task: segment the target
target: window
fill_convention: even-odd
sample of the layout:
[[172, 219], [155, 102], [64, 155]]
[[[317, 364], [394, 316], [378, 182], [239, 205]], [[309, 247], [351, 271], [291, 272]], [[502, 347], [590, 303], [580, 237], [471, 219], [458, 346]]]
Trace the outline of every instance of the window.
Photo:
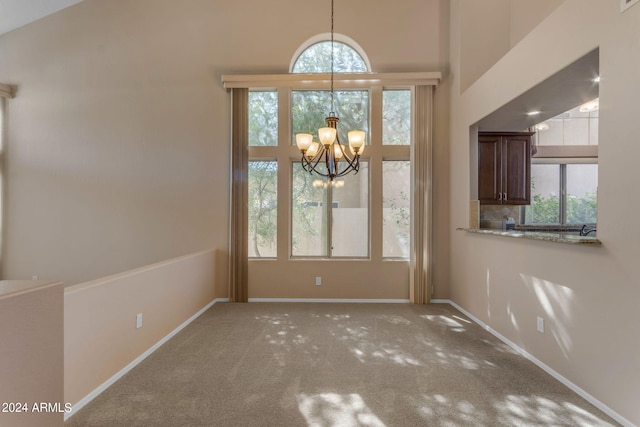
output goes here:
[[385, 90], [383, 93], [383, 145], [410, 145], [411, 141], [411, 92], [408, 90]]
[[250, 257], [275, 257], [277, 246], [277, 161], [250, 161], [248, 166], [248, 230], [249, 242], [248, 249]]
[[556, 163], [558, 164], [532, 164], [531, 170], [532, 204], [524, 208], [524, 224], [595, 224], [597, 220], [597, 184], [598, 164], [590, 164]]
[[410, 161], [403, 160], [399, 161], [383, 161], [383, 258], [409, 258], [410, 231]]
[[[331, 92], [326, 86], [300, 87], [280, 86], [276, 89], [249, 90], [248, 109], [249, 171], [248, 176], [249, 258], [332, 259], [409, 259], [411, 215], [411, 161], [413, 94], [412, 88], [371, 86], [349, 87], [339, 82], [334, 90], [333, 107], [340, 120], [338, 127], [340, 141], [347, 141], [346, 131], [354, 129], [366, 130], [368, 136], [367, 145], [375, 145], [375, 151], [367, 148], [360, 159], [360, 172], [342, 177], [329, 184], [326, 179], [305, 172], [301, 167], [294, 135], [301, 132], [315, 134], [323, 126], [331, 108]], [[299, 55], [292, 68], [294, 73], [325, 73], [330, 71], [330, 42], [322, 41], [311, 45]], [[335, 42], [336, 72], [368, 72], [368, 61], [347, 44]], [[377, 127], [383, 131], [371, 139], [371, 117], [379, 117]], [[377, 253], [372, 254], [372, 235], [376, 236]], [[370, 184], [374, 179], [382, 183], [372, 192]], [[280, 108], [287, 108], [290, 117], [286, 120]], [[378, 222], [373, 230], [372, 217], [374, 211]], [[286, 231], [282, 230], [284, 217], [288, 226]]]
[[360, 170], [357, 175], [351, 174], [345, 176], [333, 186], [326, 186], [331, 196], [332, 215], [331, 220], [331, 257], [347, 257], [360, 258], [369, 257], [369, 170], [367, 161], [363, 161], [360, 166]]
[[292, 162], [292, 192], [291, 196], [292, 202], [292, 256], [328, 256], [327, 221], [328, 210], [326, 206], [329, 200], [327, 189], [323, 187], [324, 180], [320, 180], [314, 185], [315, 178], [303, 170], [299, 162]]
[[[408, 151], [404, 150], [400, 156], [394, 156], [393, 159], [387, 158], [383, 160], [382, 178], [383, 184], [383, 257], [408, 259], [410, 250], [411, 196], [411, 164]], [[382, 122], [382, 142], [384, 146], [401, 146], [410, 147], [412, 140], [411, 136], [412, 128], [411, 116], [412, 108], [412, 94], [410, 90], [402, 89], [389, 89], [383, 91]]]
[[278, 100], [276, 91], [250, 91], [248, 100], [249, 104], [249, 115], [248, 122], [249, 130], [249, 146], [277, 146], [278, 140]]
[[332, 186], [325, 179], [321, 179], [304, 171], [298, 162], [292, 162], [292, 257], [341, 257], [364, 258], [369, 256], [369, 170], [367, 162], [362, 162], [358, 175], [351, 174], [335, 180]]
[[[320, 41], [306, 48], [297, 58], [292, 68], [292, 73], [322, 73], [331, 72], [331, 41]], [[353, 48], [347, 44], [339, 41], [334, 41], [334, 73], [346, 73], [367, 72], [369, 69], [363, 57]]]
[[559, 165], [532, 164], [531, 169], [531, 204], [525, 208], [525, 224], [560, 224], [560, 196], [561, 192], [560, 177], [560, 169]]
[[[251, 160], [248, 166], [248, 253], [250, 258], [275, 258], [277, 254], [277, 174], [278, 168], [277, 161]], [[274, 147], [278, 145], [278, 91], [250, 91], [248, 95], [248, 134], [250, 147]]]
[[[283, 151], [277, 152], [278, 140], [278, 96], [289, 94], [291, 109], [291, 144], [295, 146], [295, 134], [300, 132], [315, 133], [318, 128], [324, 126], [331, 100], [331, 93], [327, 90], [249, 91], [249, 147], [274, 147], [273, 154], [277, 157], [284, 157], [291, 165], [289, 178], [291, 182], [291, 257], [342, 257], [365, 258], [369, 256], [369, 174], [367, 161], [362, 161], [360, 172], [356, 175], [350, 175], [336, 181], [334, 186], [328, 187], [326, 181], [304, 172], [297, 161], [291, 162], [291, 154]], [[254, 156], [250, 154], [249, 173], [249, 256], [254, 258], [277, 257], [277, 213], [278, 198], [277, 187], [278, 161], [258, 160], [264, 152]], [[340, 117], [339, 136], [342, 141], [347, 141], [346, 130], [357, 129], [369, 130], [369, 90], [334, 90], [335, 113]], [[319, 73], [331, 71], [331, 42], [321, 41], [310, 46], [299, 55], [292, 69], [293, 73]], [[345, 43], [334, 42], [335, 72], [368, 72], [367, 64], [358, 52]]]
[[[363, 258], [369, 257], [369, 172], [366, 160], [362, 159], [359, 174], [351, 174], [334, 181], [332, 185], [325, 180], [304, 172], [298, 162], [293, 162], [291, 204], [292, 208], [291, 253], [292, 257]], [[331, 92], [327, 90], [293, 90], [291, 96], [292, 145], [296, 134], [301, 132], [315, 134], [318, 128], [326, 126], [325, 121], [332, 104]], [[335, 90], [333, 98], [334, 113], [341, 119], [338, 128], [340, 141], [347, 141], [346, 131], [354, 129], [369, 131], [369, 90]], [[331, 41], [323, 41], [312, 45], [301, 53], [293, 68], [293, 73], [318, 73], [331, 71]], [[354, 49], [344, 43], [334, 42], [335, 72], [367, 72], [366, 63]]]
[[567, 164], [565, 167], [566, 176], [564, 193], [565, 195], [565, 222], [570, 224], [583, 223], [596, 223], [597, 215], [597, 197], [598, 175], [598, 164]]
[[[302, 90], [293, 92], [291, 100], [292, 106], [291, 114], [292, 122], [292, 145], [295, 145], [295, 135], [301, 132], [305, 133], [316, 134], [318, 128], [326, 126], [325, 119], [329, 113], [328, 109], [331, 104], [330, 91]], [[338, 126], [339, 138], [341, 142], [346, 143], [348, 130], [360, 129], [369, 132], [369, 90], [335, 90], [334, 95], [334, 102], [335, 112], [340, 120]]]

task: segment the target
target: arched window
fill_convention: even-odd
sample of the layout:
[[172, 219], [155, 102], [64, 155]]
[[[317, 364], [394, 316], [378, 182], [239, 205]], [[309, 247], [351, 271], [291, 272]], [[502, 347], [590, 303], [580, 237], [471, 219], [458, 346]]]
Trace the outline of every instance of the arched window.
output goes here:
[[[325, 281], [340, 291], [340, 284], [347, 284], [352, 295], [367, 295], [371, 288], [384, 288], [392, 283], [411, 283], [414, 302], [428, 301], [428, 285], [423, 254], [430, 237], [428, 230], [430, 218], [423, 209], [430, 205], [428, 185], [432, 93], [440, 73], [373, 73], [365, 52], [351, 39], [334, 33], [334, 79], [329, 80], [332, 53], [329, 34], [320, 34], [304, 42], [292, 56], [288, 74], [222, 76], [226, 87], [232, 89], [233, 124], [232, 235], [230, 251], [233, 299], [241, 302], [251, 288], [255, 295], [271, 295], [273, 283], [278, 282], [284, 295], [297, 295], [310, 277], [322, 271], [324, 277], [316, 276], [316, 286]], [[305, 172], [300, 165], [300, 151], [296, 148], [295, 133], [314, 133], [324, 125], [328, 112], [340, 117], [338, 132], [357, 128], [367, 132], [366, 149], [361, 157], [359, 173], [346, 175], [330, 185], [323, 179]], [[363, 264], [370, 279], [362, 280]]]
[[[356, 176], [346, 176], [336, 182], [336, 188], [325, 189], [322, 181], [304, 171], [299, 163], [293, 163], [292, 173], [291, 214], [292, 221], [291, 238], [291, 257], [360, 258], [369, 258], [369, 227], [369, 157], [362, 157], [360, 164], [361, 172]], [[347, 141], [346, 131], [354, 129], [363, 130], [369, 134], [370, 88], [341, 88], [331, 92], [326, 88], [302, 89], [292, 88], [290, 94], [292, 136], [300, 132], [315, 134], [318, 128], [327, 126], [325, 119], [329, 114], [337, 115], [341, 121], [338, 131], [340, 141]], [[308, 40], [296, 54], [291, 73], [359, 73], [368, 71], [367, 65], [361, 54], [349, 44], [344, 42], [345, 36], [339, 36], [339, 40]]]
[[[298, 55], [292, 68], [292, 73], [326, 73], [331, 72], [331, 41], [323, 41], [312, 44]], [[334, 73], [350, 73], [365, 72], [369, 71], [366, 63], [361, 54], [349, 45], [338, 41], [334, 41]]]
[[[277, 258], [288, 257], [292, 260], [313, 258], [408, 259], [410, 250], [410, 158], [413, 88], [409, 85], [386, 87], [379, 82], [349, 86], [342, 81], [332, 97], [327, 83], [311, 86], [295, 83], [277, 88], [251, 88], [248, 95], [248, 139], [249, 149], [248, 186], [248, 252], [250, 258]], [[313, 134], [325, 124], [325, 119], [330, 111], [340, 118], [338, 129], [341, 141], [347, 140], [346, 130], [361, 129], [371, 136], [371, 117], [378, 118], [374, 126], [380, 130], [373, 139], [368, 138], [367, 147], [361, 159], [361, 173], [343, 177], [335, 188], [327, 188], [315, 176], [304, 172], [293, 154], [283, 146], [295, 147], [294, 135], [301, 132]], [[291, 74], [331, 73], [332, 45], [329, 34], [320, 34], [304, 42], [292, 56]], [[334, 34], [333, 50], [334, 74], [371, 72], [369, 62], [362, 48], [346, 36]], [[289, 120], [279, 121], [279, 105], [286, 98]], [[287, 229], [278, 228], [278, 217], [291, 218]], [[378, 220], [373, 230], [370, 209], [375, 210]], [[286, 185], [279, 185], [278, 180], [287, 179]], [[371, 188], [370, 178], [379, 184]], [[286, 164], [286, 172], [279, 171]], [[290, 212], [282, 211], [288, 205]]]

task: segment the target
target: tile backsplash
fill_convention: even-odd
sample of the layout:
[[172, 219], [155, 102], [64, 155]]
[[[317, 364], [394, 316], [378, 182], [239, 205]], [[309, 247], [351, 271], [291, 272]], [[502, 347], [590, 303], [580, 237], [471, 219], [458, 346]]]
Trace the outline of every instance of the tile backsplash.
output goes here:
[[491, 220], [502, 220], [505, 216], [507, 217], [514, 218], [516, 224], [520, 222], [519, 220], [520, 214], [520, 206], [512, 205], [480, 205], [480, 219]]

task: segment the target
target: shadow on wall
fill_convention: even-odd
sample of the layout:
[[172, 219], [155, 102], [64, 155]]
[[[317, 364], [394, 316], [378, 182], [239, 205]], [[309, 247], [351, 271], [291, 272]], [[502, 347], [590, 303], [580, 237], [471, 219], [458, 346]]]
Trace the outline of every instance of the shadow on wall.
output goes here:
[[521, 274], [521, 277], [527, 288], [536, 298], [544, 313], [544, 319], [549, 319], [546, 323], [546, 329], [549, 329], [562, 352], [565, 359], [569, 360], [569, 356], [573, 345], [571, 336], [567, 328], [572, 322], [572, 311], [574, 291], [568, 287], [551, 282], [537, 277]]
[[[537, 277], [521, 273], [520, 276], [527, 289], [537, 302], [542, 311], [539, 315], [545, 322], [544, 328], [551, 332], [565, 359], [569, 360], [573, 345], [568, 326], [572, 324], [572, 312], [574, 292], [571, 288]], [[491, 295], [492, 279], [491, 270], [487, 267], [486, 276], [487, 318], [491, 319], [492, 315], [491, 305], [492, 299]], [[506, 302], [506, 313], [515, 331], [521, 331], [521, 326], [515, 313], [512, 309], [511, 302]]]

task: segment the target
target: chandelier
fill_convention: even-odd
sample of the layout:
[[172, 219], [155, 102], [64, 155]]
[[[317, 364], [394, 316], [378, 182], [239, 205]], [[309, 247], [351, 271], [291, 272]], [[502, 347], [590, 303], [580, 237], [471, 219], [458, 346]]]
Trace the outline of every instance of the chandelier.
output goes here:
[[[334, 0], [331, 4], [331, 91], [331, 110], [325, 120], [327, 126], [318, 129], [318, 136], [320, 143], [313, 141], [313, 134], [301, 133], [296, 134], [296, 144], [302, 154], [301, 165], [304, 170], [327, 178], [331, 184], [334, 179], [348, 174], [352, 172], [358, 173], [360, 165], [360, 157], [364, 150], [366, 135], [363, 130], [353, 130], [348, 132], [348, 142], [349, 150], [340, 142], [337, 130], [339, 119], [335, 113], [334, 98]], [[326, 171], [317, 166], [322, 163], [325, 167]]]

